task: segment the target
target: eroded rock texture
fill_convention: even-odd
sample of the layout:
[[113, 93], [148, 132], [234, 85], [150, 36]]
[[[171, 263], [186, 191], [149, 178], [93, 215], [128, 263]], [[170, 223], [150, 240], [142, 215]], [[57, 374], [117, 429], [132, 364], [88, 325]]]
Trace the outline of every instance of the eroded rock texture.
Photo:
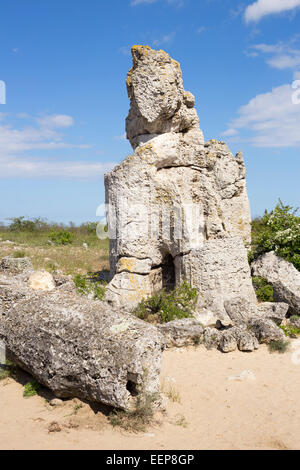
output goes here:
[[76, 294], [73, 282], [67, 283], [48, 292], [32, 290], [28, 285], [28, 276], [8, 276], [0, 273], [0, 337], [4, 342], [14, 361], [30, 373], [42, 384], [48, 387], [59, 397], [77, 397], [123, 409], [129, 408], [135, 394], [150, 394], [159, 392], [159, 379], [162, 349], [165, 340], [155, 327], [139, 320], [132, 315], [114, 309], [103, 302], [90, 300]]
[[241, 294], [255, 301], [245, 247], [250, 241], [250, 211], [246, 189], [244, 160], [241, 153], [233, 156], [224, 142], [212, 141], [205, 143], [195, 108], [195, 97], [184, 90], [180, 65], [163, 51], [156, 51], [144, 46], [134, 46], [132, 50], [133, 66], [127, 76], [127, 87], [130, 100], [130, 110], [126, 123], [127, 135], [135, 152], [105, 176], [106, 196], [111, 243], [110, 258], [112, 281], [108, 287], [108, 300], [119, 305], [125, 304], [133, 307], [141, 300], [162, 287], [172, 288], [184, 278], [199, 289], [200, 307], [206, 312], [213, 307], [221, 317], [225, 315], [224, 300]]

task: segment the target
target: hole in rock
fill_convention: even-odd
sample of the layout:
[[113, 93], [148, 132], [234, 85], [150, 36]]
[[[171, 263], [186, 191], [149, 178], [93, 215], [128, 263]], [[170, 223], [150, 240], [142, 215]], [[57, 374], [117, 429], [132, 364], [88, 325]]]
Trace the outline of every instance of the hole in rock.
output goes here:
[[129, 380], [128, 381], [126, 387], [126, 388], [132, 396], [137, 396], [138, 394], [137, 387], [135, 383], [133, 381]]
[[175, 270], [175, 266], [173, 258], [169, 253], [165, 258], [163, 262], [162, 269], [162, 287], [168, 291], [174, 290], [175, 288], [176, 281]]

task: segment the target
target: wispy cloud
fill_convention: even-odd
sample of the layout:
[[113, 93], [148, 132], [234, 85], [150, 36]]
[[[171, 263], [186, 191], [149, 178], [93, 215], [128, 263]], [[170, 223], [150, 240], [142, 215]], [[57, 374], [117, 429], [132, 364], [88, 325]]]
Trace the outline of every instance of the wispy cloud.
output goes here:
[[155, 39], [152, 42], [153, 46], [158, 47], [162, 46], [163, 45], [168, 44], [172, 42], [175, 36], [175, 32], [171, 32], [171, 33], [163, 35], [162, 37]]
[[197, 34], [201, 34], [205, 32], [206, 30], [207, 32], [207, 28], [205, 26], [201, 26], [197, 28], [196, 32]]
[[241, 136], [244, 130], [247, 135], [250, 131], [251, 137], [247, 138], [254, 146], [263, 147], [300, 147], [300, 105], [295, 104], [293, 100], [293, 95], [295, 92], [291, 85], [287, 84], [279, 87], [275, 88], [270, 92], [258, 95], [252, 99], [249, 103], [238, 110], [238, 117], [230, 123], [229, 129], [222, 135], [234, 136], [235, 140], [238, 133]]
[[251, 52], [247, 52], [249, 56], [255, 57], [261, 54], [268, 56], [267, 57], [266, 63], [273, 68], [279, 69], [281, 70], [290, 68], [294, 69], [300, 66], [300, 49], [292, 46], [291, 44], [293, 41], [289, 44], [280, 43], [274, 44], [258, 44], [251, 46]]
[[[111, 168], [115, 164], [105, 163], [101, 163], [83, 160], [64, 160], [58, 157], [57, 152], [63, 149], [88, 149], [89, 145], [77, 145], [64, 141], [64, 135], [60, 132], [74, 125], [74, 120], [71, 116], [63, 115], [49, 115], [34, 119], [35, 125], [18, 128], [12, 126], [2, 121], [6, 118], [3, 115], [0, 127], [0, 177], [3, 178], [74, 178], [96, 178], [101, 177], [105, 171]], [[42, 155], [45, 150], [49, 151], [55, 150], [55, 156], [51, 158]], [[38, 157], [32, 156], [38, 151], [42, 154]]]
[[258, 0], [247, 7], [244, 16], [247, 23], [260, 21], [264, 17], [270, 15], [278, 14], [284, 12], [293, 10], [300, 7], [300, 0]]

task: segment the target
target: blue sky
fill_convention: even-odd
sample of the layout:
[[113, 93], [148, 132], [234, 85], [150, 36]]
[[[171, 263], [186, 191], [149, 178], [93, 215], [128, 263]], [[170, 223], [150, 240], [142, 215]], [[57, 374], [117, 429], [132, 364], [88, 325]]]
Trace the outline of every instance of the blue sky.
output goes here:
[[181, 63], [185, 88], [196, 96], [196, 105], [206, 140], [213, 138], [225, 140], [233, 152], [243, 149], [248, 172], [248, 190], [253, 216], [261, 214], [265, 208], [271, 209], [279, 198], [294, 206], [300, 206], [299, 187], [300, 161], [300, 67], [300, 0], [85, 0], [0, 0], [1, 16], [0, 45], [1, 57], [0, 78], [6, 85], [6, 104], [0, 104], [0, 221], [21, 214], [29, 217], [42, 216], [59, 222], [97, 220], [96, 209], [104, 200], [103, 174], [131, 153], [131, 147], [124, 137], [125, 120], [129, 106], [125, 84], [126, 74], [131, 65], [130, 47], [135, 44], [145, 44], [165, 50]]

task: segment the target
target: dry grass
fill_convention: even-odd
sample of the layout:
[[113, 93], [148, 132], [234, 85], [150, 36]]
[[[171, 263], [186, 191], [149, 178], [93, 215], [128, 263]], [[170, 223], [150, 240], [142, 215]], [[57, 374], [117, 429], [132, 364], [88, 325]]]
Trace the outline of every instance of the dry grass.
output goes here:
[[[59, 270], [66, 274], [85, 274], [109, 269], [109, 244], [108, 240], [99, 240], [95, 234], [89, 234], [75, 233], [75, 237], [72, 245], [58, 246], [52, 246], [48, 244], [48, 233], [12, 232], [0, 233], [0, 237], [2, 238], [2, 242], [0, 240], [0, 258], [7, 256], [12, 256], [21, 251], [23, 256], [27, 256], [31, 258], [35, 269], [45, 269], [51, 272]], [[6, 240], [14, 241], [14, 245], [2, 243]], [[87, 250], [82, 246], [83, 242], [89, 246]]]

